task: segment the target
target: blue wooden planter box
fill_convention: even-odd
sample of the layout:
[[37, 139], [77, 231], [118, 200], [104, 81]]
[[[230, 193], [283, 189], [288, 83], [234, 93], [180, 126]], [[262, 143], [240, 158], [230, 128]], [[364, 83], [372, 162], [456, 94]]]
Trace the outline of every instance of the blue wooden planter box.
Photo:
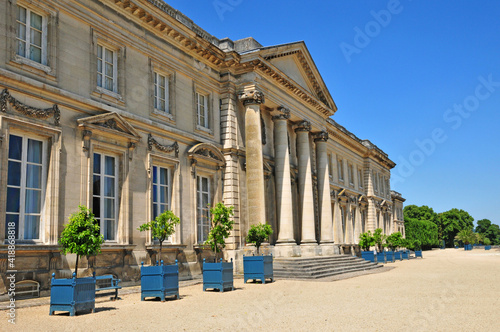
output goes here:
[[486, 245], [485, 248], [485, 250], [490, 250], [491, 249], [491, 245]]
[[378, 252], [376, 256], [377, 258], [377, 262], [380, 263], [387, 263], [387, 259], [386, 252]]
[[417, 250], [413, 251], [415, 252], [415, 258], [419, 257], [422, 258], [423, 258], [422, 254], [422, 250]]
[[73, 277], [69, 279], [55, 279], [55, 273], [52, 273], [51, 286], [50, 310], [49, 314], [51, 315], [56, 311], [68, 311], [72, 317], [78, 312], [86, 310], [91, 310], [91, 312], [95, 312], [95, 294], [96, 280], [95, 276], [83, 278], [77, 278], [74, 272]]
[[394, 254], [394, 258], [398, 260], [402, 260], [402, 252], [400, 251], [395, 251]]
[[178, 261], [173, 265], [163, 265], [163, 259], [160, 265], [152, 266], [144, 266], [142, 261], [141, 264], [141, 302], [147, 297], [159, 297], [163, 303], [166, 296], [174, 296], [179, 300], [179, 276]]
[[226, 289], [234, 290], [233, 279], [233, 261], [229, 262], [223, 262], [220, 258], [220, 262], [212, 263], [207, 263], [204, 258], [203, 263], [203, 291], [209, 288], [218, 289], [221, 293]]
[[366, 260], [371, 262], [375, 262], [375, 255], [373, 251], [361, 251], [361, 257]]
[[466, 250], [472, 250], [473, 248], [474, 247], [470, 244], [466, 244], [468, 245], [464, 245], [464, 250], [468, 251]]
[[386, 258], [387, 262], [395, 262], [394, 252], [392, 251], [387, 251], [386, 254]]
[[403, 251], [402, 252], [402, 259], [406, 259], [409, 260], [410, 254], [409, 250], [405, 250]]
[[260, 279], [264, 285], [267, 279], [271, 279], [271, 283], [274, 279], [273, 272], [273, 255], [267, 255], [265, 256], [243, 256], [244, 276], [244, 280], [245, 284], [249, 279], [255, 280]]

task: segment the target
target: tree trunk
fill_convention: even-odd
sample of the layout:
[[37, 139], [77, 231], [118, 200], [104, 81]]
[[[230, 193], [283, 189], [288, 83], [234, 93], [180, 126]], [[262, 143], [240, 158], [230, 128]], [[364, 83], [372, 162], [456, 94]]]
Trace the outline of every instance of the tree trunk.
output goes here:
[[162, 242], [160, 242], [159, 253], [159, 263], [161, 263], [161, 258], [162, 246]]
[[75, 276], [77, 277], [78, 264], [79, 260], [79, 255], [77, 255], [77, 257], [75, 267]]

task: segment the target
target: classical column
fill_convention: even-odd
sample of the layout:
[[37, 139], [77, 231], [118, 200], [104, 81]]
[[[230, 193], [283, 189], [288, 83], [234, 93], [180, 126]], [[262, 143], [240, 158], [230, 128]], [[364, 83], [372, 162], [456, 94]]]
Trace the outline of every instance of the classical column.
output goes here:
[[318, 190], [320, 218], [320, 244], [329, 244], [333, 243], [333, 225], [331, 205], [331, 200], [329, 178], [329, 167], [327, 149], [328, 133], [323, 131], [315, 135], [314, 140], [316, 144], [317, 170]]
[[301, 244], [316, 244], [315, 230], [314, 211], [313, 189], [312, 182], [311, 162], [310, 151], [309, 133], [311, 129], [310, 123], [306, 121], [302, 121], [295, 130], [297, 134], [298, 170], [298, 179], [301, 213], [302, 228], [301, 231]]
[[276, 193], [278, 211], [279, 231], [277, 244], [289, 244], [294, 243], [293, 216], [292, 194], [291, 187], [290, 164], [288, 142], [288, 138], [287, 121], [290, 117], [289, 110], [282, 108], [278, 108], [281, 114], [273, 116], [274, 123], [275, 155], [275, 167]]
[[260, 104], [264, 103], [264, 96], [262, 92], [255, 90], [251, 90], [240, 94], [239, 97], [246, 109], [245, 116], [245, 137], [246, 159], [246, 174], [247, 196], [247, 204], [249, 220], [249, 225], [256, 224], [263, 224], [266, 222], [265, 209], [265, 199], [263, 163], [261, 125]]

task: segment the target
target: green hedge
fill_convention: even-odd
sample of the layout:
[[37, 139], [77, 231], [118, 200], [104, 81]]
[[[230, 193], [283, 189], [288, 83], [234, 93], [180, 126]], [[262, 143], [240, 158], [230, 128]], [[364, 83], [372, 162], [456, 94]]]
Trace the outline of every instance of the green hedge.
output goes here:
[[433, 247], [439, 246], [438, 233], [438, 228], [436, 224], [430, 221], [424, 220], [420, 220], [412, 218], [405, 218], [405, 227], [406, 239], [411, 243], [416, 243], [418, 248], [418, 243], [420, 244], [422, 249], [430, 249]]

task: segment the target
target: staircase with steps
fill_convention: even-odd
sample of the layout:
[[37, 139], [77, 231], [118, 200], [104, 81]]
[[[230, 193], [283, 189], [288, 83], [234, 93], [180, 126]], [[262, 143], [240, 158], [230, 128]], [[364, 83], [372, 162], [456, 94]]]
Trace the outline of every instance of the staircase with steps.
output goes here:
[[370, 270], [382, 267], [382, 265], [364, 260], [364, 259], [349, 255], [337, 255], [333, 256], [304, 258], [303, 257], [293, 258], [275, 258], [273, 265], [275, 278], [304, 279], [315, 279], [333, 276], [339, 274]]

